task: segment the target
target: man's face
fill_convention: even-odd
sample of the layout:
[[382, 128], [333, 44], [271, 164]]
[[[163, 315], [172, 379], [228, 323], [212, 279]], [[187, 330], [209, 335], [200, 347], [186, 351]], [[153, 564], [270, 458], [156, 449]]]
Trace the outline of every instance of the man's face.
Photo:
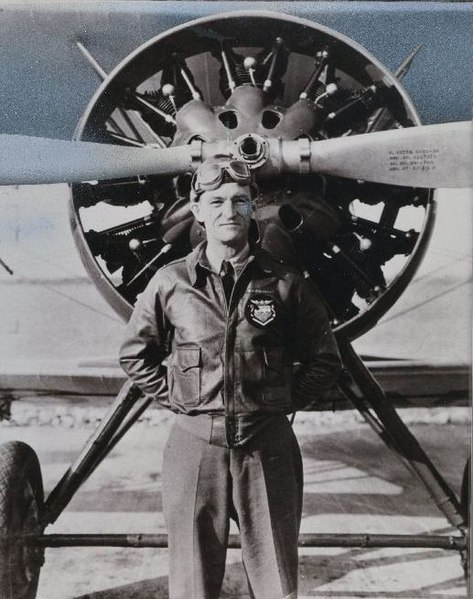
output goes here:
[[229, 182], [221, 185], [218, 189], [203, 192], [197, 202], [192, 203], [192, 209], [195, 217], [205, 228], [208, 241], [215, 241], [225, 245], [238, 246], [247, 242], [250, 224], [254, 211], [251, 195], [251, 189], [248, 185], [242, 186], [235, 182]]

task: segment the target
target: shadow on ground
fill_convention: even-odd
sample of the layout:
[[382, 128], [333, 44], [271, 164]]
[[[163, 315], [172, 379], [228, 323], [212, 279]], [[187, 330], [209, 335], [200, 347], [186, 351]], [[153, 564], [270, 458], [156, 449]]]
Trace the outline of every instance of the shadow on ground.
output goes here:
[[[438, 557], [442, 553], [434, 550], [389, 557], [369, 557], [369, 550], [355, 549], [338, 556], [331, 555], [303, 556], [300, 561], [300, 596], [333, 599], [340, 597], [351, 599], [365, 598], [370, 599], [413, 599], [431, 598], [442, 599], [465, 599], [465, 582], [462, 577], [454, 578], [437, 583], [422, 585], [414, 589], [408, 583], [409, 589], [386, 590], [376, 582], [370, 591], [369, 586], [361, 590], [348, 590], [340, 588], [324, 588], [350, 575], [352, 571], [374, 568], [378, 566], [401, 565]], [[154, 579], [148, 579], [125, 585], [75, 597], [74, 599], [168, 599], [168, 587], [167, 576]], [[250, 599], [246, 588], [246, 580], [242, 564], [228, 564], [221, 599]]]

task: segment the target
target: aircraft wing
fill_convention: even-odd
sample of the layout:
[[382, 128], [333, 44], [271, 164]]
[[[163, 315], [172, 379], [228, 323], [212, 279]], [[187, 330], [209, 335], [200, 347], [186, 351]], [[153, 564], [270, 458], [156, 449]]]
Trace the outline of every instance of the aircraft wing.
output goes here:
[[[3, 363], [0, 367], [0, 398], [14, 399], [54, 397], [56, 402], [68, 401], [73, 402], [79, 399], [98, 400], [116, 396], [126, 379], [124, 373], [113, 360], [96, 360], [84, 359], [76, 361], [20, 361]], [[469, 368], [465, 365], [442, 362], [425, 362], [413, 360], [394, 360], [361, 355], [362, 359], [381, 385], [394, 404], [400, 407], [443, 406], [449, 405], [468, 406]], [[319, 402], [310, 409], [321, 410], [353, 408], [336, 390], [327, 395], [323, 402]]]
[[27, 3], [2, 6], [0, 14], [0, 78], [2, 82], [0, 124], [0, 132], [68, 139], [72, 138], [79, 119], [100, 81], [78, 48], [78, 41], [88, 50], [104, 71], [109, 72], [133, 50], [151, 38], [192, 19], [222, 12], [242, 10], [271, 10], [309, 19], [334, 29], [360, 43], [393, 72], [418, 45], [422, 47], [403, 83], [418, 109], [423, 123], [431, 123], [466, 120], [471, 119], [471, 93], [473, 81], [470, 54], [470, 43], [473, 26], [473, 12], [469, 3], [409, 2], [178, 2], [143, 2], [139, 1], [101, 2], [71, 2], [63, 3]]

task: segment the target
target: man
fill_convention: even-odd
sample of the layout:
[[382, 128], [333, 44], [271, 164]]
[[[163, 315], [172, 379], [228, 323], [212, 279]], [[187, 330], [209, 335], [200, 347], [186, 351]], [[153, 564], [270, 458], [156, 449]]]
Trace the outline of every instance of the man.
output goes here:
[[[307, 282], [297, 273], [274, 261], [268, 254], [248, 241], [254, 210], [252, 199], [254, 184], [245, 162], [228, 160], [202, 163], [192, 179], [191, 207], [196, 219], [205, 229], [207, 239], [183, 259], [177, 260], [159, 270], [137, 302], [120, 354], [121, 364], [133, 381], [148, 395], [159, 397], [166, 393], [166, 382], [160, 363], [167, 357], [168, 403], [177, 416], [164, 453], [163, 480], [163, 506], [169, 537], [170, 572], [169, 583], [171, 599], [218, 599], [223, 579], [230, 517], [236, 520], [240, 530], [243, 561], [252, 592], [257, 599], [295, 598], [297, 594], [297, 546], [302, 504], [302, 466], [299, 446], [286, 415], [316, 399], [336, 380], [340, 367], [339, 355], [323, 306]], [[300, 365], [294, 375], [295, 361]]]

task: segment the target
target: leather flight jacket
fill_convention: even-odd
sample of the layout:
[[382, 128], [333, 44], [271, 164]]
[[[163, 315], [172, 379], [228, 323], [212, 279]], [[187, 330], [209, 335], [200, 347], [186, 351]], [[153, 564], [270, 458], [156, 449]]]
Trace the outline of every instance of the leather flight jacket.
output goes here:
[[[138, 300], [127, 328], [124, 342], [120, 351], [120, 364], [129, 376], [144, 393], [157, 399], [177, 413], [191, 415], [224, 414], [228, 447], [238, 446], [244, 440], [246, 425], [271, 415], [291, 413], [316, 400], [336, 381], [341, 367], [339, 354], [323, 304], [310, 283], [294, 270], [274, 260], [262, 249], [255, 247], [238, 275], [228, 305], [224, 292], [221, 277], [210, 270], [203, 242], [185, 257], [170, 263], [158, 271]], [[167, 358], [167, 372], [161, 363]]]

